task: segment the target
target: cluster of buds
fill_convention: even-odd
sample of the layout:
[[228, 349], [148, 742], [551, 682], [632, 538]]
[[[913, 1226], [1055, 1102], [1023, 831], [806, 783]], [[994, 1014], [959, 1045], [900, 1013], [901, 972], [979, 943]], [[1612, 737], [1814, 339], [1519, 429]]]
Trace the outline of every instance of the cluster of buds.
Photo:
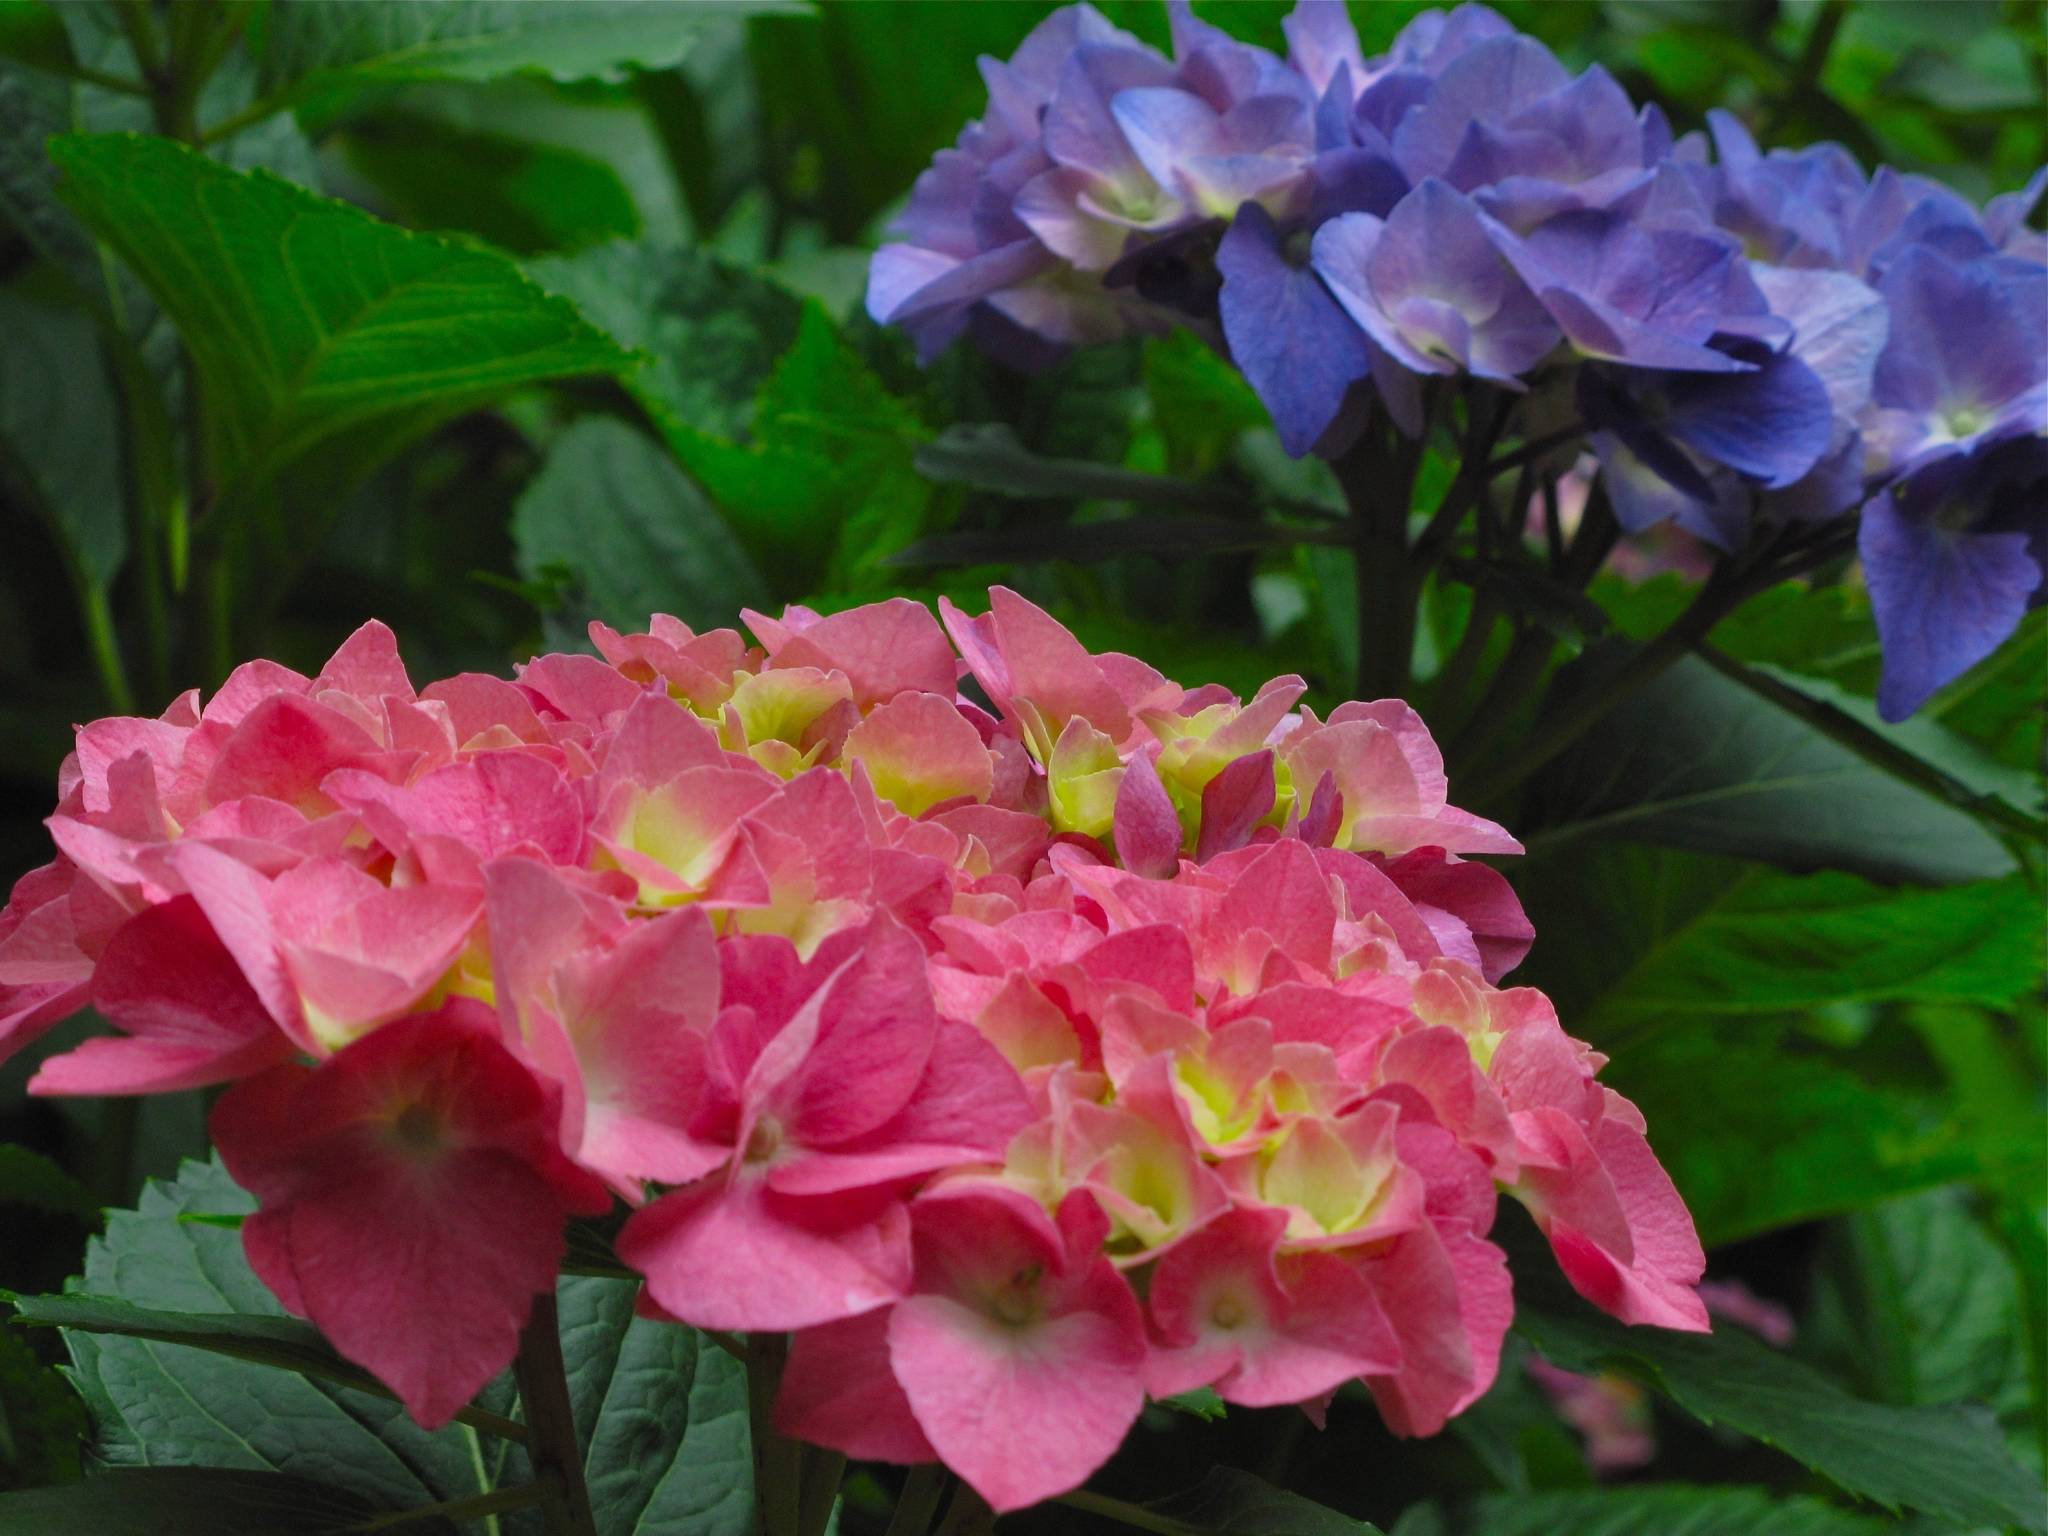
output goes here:
[[1362, 1379], [1397, 1432], [1430, 1434], [1489, 1387], [1513, 1305], [1503, 1255], [1486, 1239], [1501, 1190], [1526, 1203], [1579, 1291], [1627, 1321], [1702, 1329], [1700, 1246], [1632, 1106], [1595, 1080], [1603, 1058], [1568, 1036], [1540, 992], [1497, 986], [1534, 937], [1503, 877], [1467, 856], [1518, 851], [1501, 827], [1448, 806], [1441, 760], [1418, 716], [1395, 700], [1310, 712], [1299, 679], [1278, 678], [1245, 703], [1217, 686], [1186, 690], [1131, 656], [1091, 653], [1043, 610], [999, 587], [982, 617], [898, 599], [824, 617], [803, 609], [700, 635], [665, 617], [637, 636], [592, 626], [597, 654], [543, 655], [506, 680], [466, 674], [414, 691], [388, 629], [365, 625], [314, 678], [259, 661], [153, 719], [107, 718], [80, 728], [50, 824], [60, 857], [20, 881], [0, 923], [0, 1052], [89, 1002], [117, 1029], [41, 1064], [36, 1092], [128, 1095], [226, 1083], [211, 1128], [228, 1169], [260, 1202], [242, 1230], [249, 1261], [282, 1302], [392, 1387], [423, 1425], [444, 1423], [511, 1360], [534, 1297], [556, 1282], [568, 1217], [631, 1207], [615, 1249], [645, 1279], [642, 1310], [708, 1329], [793, 1335], [775, 1420], [783, 1432], [866, 1459], [947, 1463], [1001, 1510], [1071, 1489], [1111, 1454], [1147, 1399], [1209, 1386], [1231, 1403], [1321, 1408], [1343, 1383]]

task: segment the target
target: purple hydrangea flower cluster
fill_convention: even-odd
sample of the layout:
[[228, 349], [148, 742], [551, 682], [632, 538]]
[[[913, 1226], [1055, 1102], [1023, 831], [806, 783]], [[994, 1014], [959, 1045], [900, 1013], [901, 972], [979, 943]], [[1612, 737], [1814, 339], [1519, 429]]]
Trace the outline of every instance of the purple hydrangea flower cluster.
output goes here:
[[1175, 1], [1169, 59], [1081, 3], [1047, 17], [1007, 62], [981, 60], [991, 106], [917, 181], [894, 243], [874, 258], [867, 303], [875, 319], [905, 327], [927, 359], [963, 335], [1018, 366], [1038, 366], [1077, 345], [1191, 325], [1223, 348], [1266, 404], [1288, 452], [1341, 456], [1379, 407], [1413, 437], [1441, 380], [1472, 381], [1519, 396], [1525, 437], [1580, 423], [1625, 531], [1670, 520], [1723, 549], [1740, 549], [1758, 527], [1862, 516], [1858, 537], [1886, 659], [1878, 703], [1895, 720], [1991, 651], [2048, 588], [2048, 242], [2026, 224], [2048, 174], [1980, 209], [1934, 181], [1859, 164], [1837, 145], [1764, 153], [1732, 115], [1678, 138], [1655, 104], [1638, 107], [1599, 65], [1574, 76], [1541, 44], [1477, 3], [1415, 17], [1383, 56], [1365, 58], [1342, 0], [1303, 0], [1285, 23], [1287, 57], [1237, 41]]

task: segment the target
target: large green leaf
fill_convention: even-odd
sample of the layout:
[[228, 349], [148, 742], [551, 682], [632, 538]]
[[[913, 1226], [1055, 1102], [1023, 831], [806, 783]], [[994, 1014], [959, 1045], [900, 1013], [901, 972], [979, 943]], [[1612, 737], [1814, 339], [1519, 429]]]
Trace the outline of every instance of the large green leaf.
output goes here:
[[[428, 1435], [386, 1399], [287, 1371], [151, 1339], [73, 1332], [66, 1337], [97, 1431], [96, 1452], [115, 1466], [199, 1465], [315, 1476], [391, 1510], [460, 1498], [526, 1479], [526, 1461], [520, 1448], [457, 1425]], [[572, 1401], [603, 1536], [743, 1536], [750, 1529], [751, 1481], [743, 1374], [738, 1364], [685, 1328], [634, 1318], [631, 1281], [571, 1277], [560, 1284], [559, 1303]], [[247, 1267], [236, 1231], [178, 1219], [185, 1213], [246, 1214], [252, 1204], [217, 1165], [188, 1164], [175, 1182], [146, 1186], [138, 1211], [112, 1213], [106, 1235], [89, 1246], [83, 1287], [146, 1308], [281, 1317], [277, 1303]], [[513, 1394], [507, 1378], [490, 1387], [479, 1401], [498, 1412], [512, 1412]], [[529, 1513], [499, 1515], [504, 1536], [527, 1536], [537, 1528]]]
[[350, 206], [319, 198], [263, 172], [236, 174], [181, 146], [154, 137], [64, 136], [51, 144], [67, 201], [126, 261], [178, 325], [199, 369], [213, 431], [212, 451], [225, 498], [258, 497], [281, 487], [326, 500], [401, 443], [449, 416], [541, 379], [615, 371], [625, 357], [565, 302], [539, 291], [509, 260], [475, 247], [386, 225]]
[[43, 1363], [21, 1335], [0, 1326], [0, 1488], [33, 1487], [73, 1480], [80, 1474], [80, 1447], [89, 1429], [80, 1400], [57, 1369]]
[[1648, 1121], [1650, 1138], [1683, 1195], [1705, 1242], [1718, 1243], [1857, 1208], [1899, 1194], [1994, 1171], [2001, 1149], [1985, 1144], [1942, 1097], [1873, 1083], [1833, 1053], [1806, 1046], [1775, 1021], [1746, 1021], [1689, 1024], [1619, 1048], [1603, 1079], [1637, 1103]]
[[597, 416], [577, 422], [554, 443], [540, 473], [520, 497], [512, 520], [521, 571], [534, 580], [567, 573], [579, 613], [638, 631], [653, 612], [669, 612], [700, 628], [733, 623], [741, 607], [769, 602], [767, 586], [716, 511], [656, 442], [623, 422]]
[[2034, 1400], [2024, 1337], [2021, 1283], [2013, 1261], [1968, 1208], [1960, 1190], [1935, 1190], [1856, 1213], [1836, 1224], [1823, 1256], [1801, 1345], [1836, 1365], [1868, 1395], [1897, 1403], [1978, 1402], [1995, 1412], [2025, 1452], [2027, 1416]]
[[1572, 1295], [1553, 1265], [1531, 1250], [1533, 1231], [1519, 1218], [1500, 1232], [1516, 1251], [1517, 1330], [1553, 1364], [1586, 1374], [1615, 1369], [1643, 1381], [1706, 1424], [1727, 1427], [1780, 1450], [1860, 1498], [1973, 1526], [2048, 1531], [2048, 1501], [2036, 1477], [2013, 1460], [1991, 1415], [1978, 1407], [1894, 1406], [1853, 1397], [1825, 1376], [1735, 1327], [1700, 1336], [1619, 1324]]
[[[309, 1477], [204, 1468], [157, 1467], [114, 1471], [68, 1485], [0, 1495], [0, 1536], [47, 1536], [60, 1529], [100, 1536], [284, 1536], [340, 1536], [383, 1528], [374, 1505], [348, 1490]], [[451, 1536], [453, 1527], [439, 1519], [404, 1524], [408, 1536]]]
[[[1538, 777], [1527, 808], [1532, 850], [1598, 835], [1767, 860], [1792, 868], [1838, 868], [1881, 880], [1938, 883], [2000, 876], [2015, 867], [2010, 853], [1968, 813], [1913, 788], [1690, 656], [1619, 705]], [[1590, 655], [1578, 663], [1578, 687], [1601, 687], [1599, 658]]]
[[[1516, 884], [1546, 940], [1532, 954], [1527, 976], [1548, 991], [1574, 1026], [1602, 1039], [1693, 1013], [1736, 1015], [1908, 998], [2004, 1003], [2039, 983], [2038, 904], [2020, 878], [1935, 888], [1887, 889], [1836, 871], [1792, 876], [1766, 867], [1643, 847], [1584, 848], [1546, 854], [1517, 875]], [[1565, 942], [1573, 934], [1597, 935], [1597, 942]]]
[[1667, 1536], [1876, 1536], [1891, 1525], [1808, 1498], [1775, 1500], [1758, 1488], [1641, 1486], [1612, 1490], [1523, 1494], [1483, 1497], [1449, 1511], [1435, 1504], [1411, 1507], [1395, 1526], [1390, 1536]]

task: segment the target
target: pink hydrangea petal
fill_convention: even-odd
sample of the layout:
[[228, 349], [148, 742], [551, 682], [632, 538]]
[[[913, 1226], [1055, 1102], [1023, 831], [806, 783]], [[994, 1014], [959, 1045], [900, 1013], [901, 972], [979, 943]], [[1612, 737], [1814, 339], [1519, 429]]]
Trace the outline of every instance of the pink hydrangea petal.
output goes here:
[[918, 1465], [938, 1460], [938, 1454], [918, 1424], [908, 1400], [891, 1369], [889, 1347], [890, 1309], [883, 1308], [852, 1318], [800, 1331], [794, 1335], [774, 1409], [774, 1422], [780, 1433], [839, 1451], [853, 1459]]

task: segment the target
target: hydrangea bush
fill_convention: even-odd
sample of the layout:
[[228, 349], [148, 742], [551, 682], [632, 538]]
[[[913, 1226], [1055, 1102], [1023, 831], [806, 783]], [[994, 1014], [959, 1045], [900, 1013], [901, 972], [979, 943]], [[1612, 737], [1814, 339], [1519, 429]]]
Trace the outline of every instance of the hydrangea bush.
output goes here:
[[[1670, 93], [1681, 131], [1485, 7], [0, 4], [0, 505], [40, 528], [6, 594], [33, 592], [6, 703], [46, 826], [0, 914], [0, 1082], [25, 1083], [94, 1186], [0, 1143], [0, 1204], [72, 1209], [84, 1273], [13, 1320], [64, 1330], [71, 1384], [0, 1328], [0, 1536], [1529, 1536], [1541, 1531], [2047, 1531], [2038, 908], [2048, 821], [2037, 770], [2048, 568], [2048, 246], [2037, 125], [1993, 104], [2013, 27], [1966, 53], [1975, 201], [1921, 175], [1868, 167], [1873, 134], [1837, 101], [1843, 50], [1908, 7], [1744, 9], [1763, 98], [1719, 86]], [[1694, 7], [1515, 8], [1570, 56], [1669, 86], [1654, 39], [1702, 39]], [[1885, 61], [1884, 92], [1956, 90], [1922, 49]], [[0, 1251], [0, 1284], [56, 1291], [61, 1268]], [[1857, 147], [1764, 148], [1831, 122]]]
[[1450, 806], [1440, 757], [1419, 717], [1396, 699], [1312, 712], [1291, 676], [1242, 701], [1217, 686], [1186, 689], [1130, 655], [1092, 655], [1046, 612], [1000, 586], [981, 616], [897, 600], [833, 614], [747, 615], [758, 642], [660, 617], [641, 635], [592, 626], [598, 652], [537, 657], [510, 682], [472, 673], [413, 690], [388, 629], [366, 625], [312, 678], [260, 661], [154, 719], [112, 718], [81, 727], [50, 826], [61, 857], [21, 882], [0, 923], [7, 1050], [89, 1001], [120, 1030], [44, 1061], [30, 1087], [41, 1094], [140, 1094], [226, 1083], [211, 1129], [229, 1171], [260, 1203], [241, 1230], [250, 1264], [280, 1300], [437, 1428], [513, 1362], [536, 1295], [554, 1291], [568, 1218], [632, 1209], [615, 1242], [650, 1315], [777, 1344], [776, 1431], [863, 1460], [948, 1465], [999, 1512], [1067, 1493], [1110, 1457], [1146, 1402], [1204, 1388], [1245, 1407], [1297, 1404], [1314, 1417], [1346, 1381], [1363, 1381], [1398, 1434], [1431, 1434], [1491, 1386], [1513, 1306], [1504, 1255], [1487, 1241], [1499, 1189], [1526, 1204], [1576, 1288], [1624, 1321], [1702, 1331], [1700, 1244], [1631, 1104], [1596, 1081], [1603, 1058], [1569, 1036], [1541, 992], [1499, 985], [1534, 937], [1505, 879], [1463, 855], [1518, 852], [1506, 830]]

